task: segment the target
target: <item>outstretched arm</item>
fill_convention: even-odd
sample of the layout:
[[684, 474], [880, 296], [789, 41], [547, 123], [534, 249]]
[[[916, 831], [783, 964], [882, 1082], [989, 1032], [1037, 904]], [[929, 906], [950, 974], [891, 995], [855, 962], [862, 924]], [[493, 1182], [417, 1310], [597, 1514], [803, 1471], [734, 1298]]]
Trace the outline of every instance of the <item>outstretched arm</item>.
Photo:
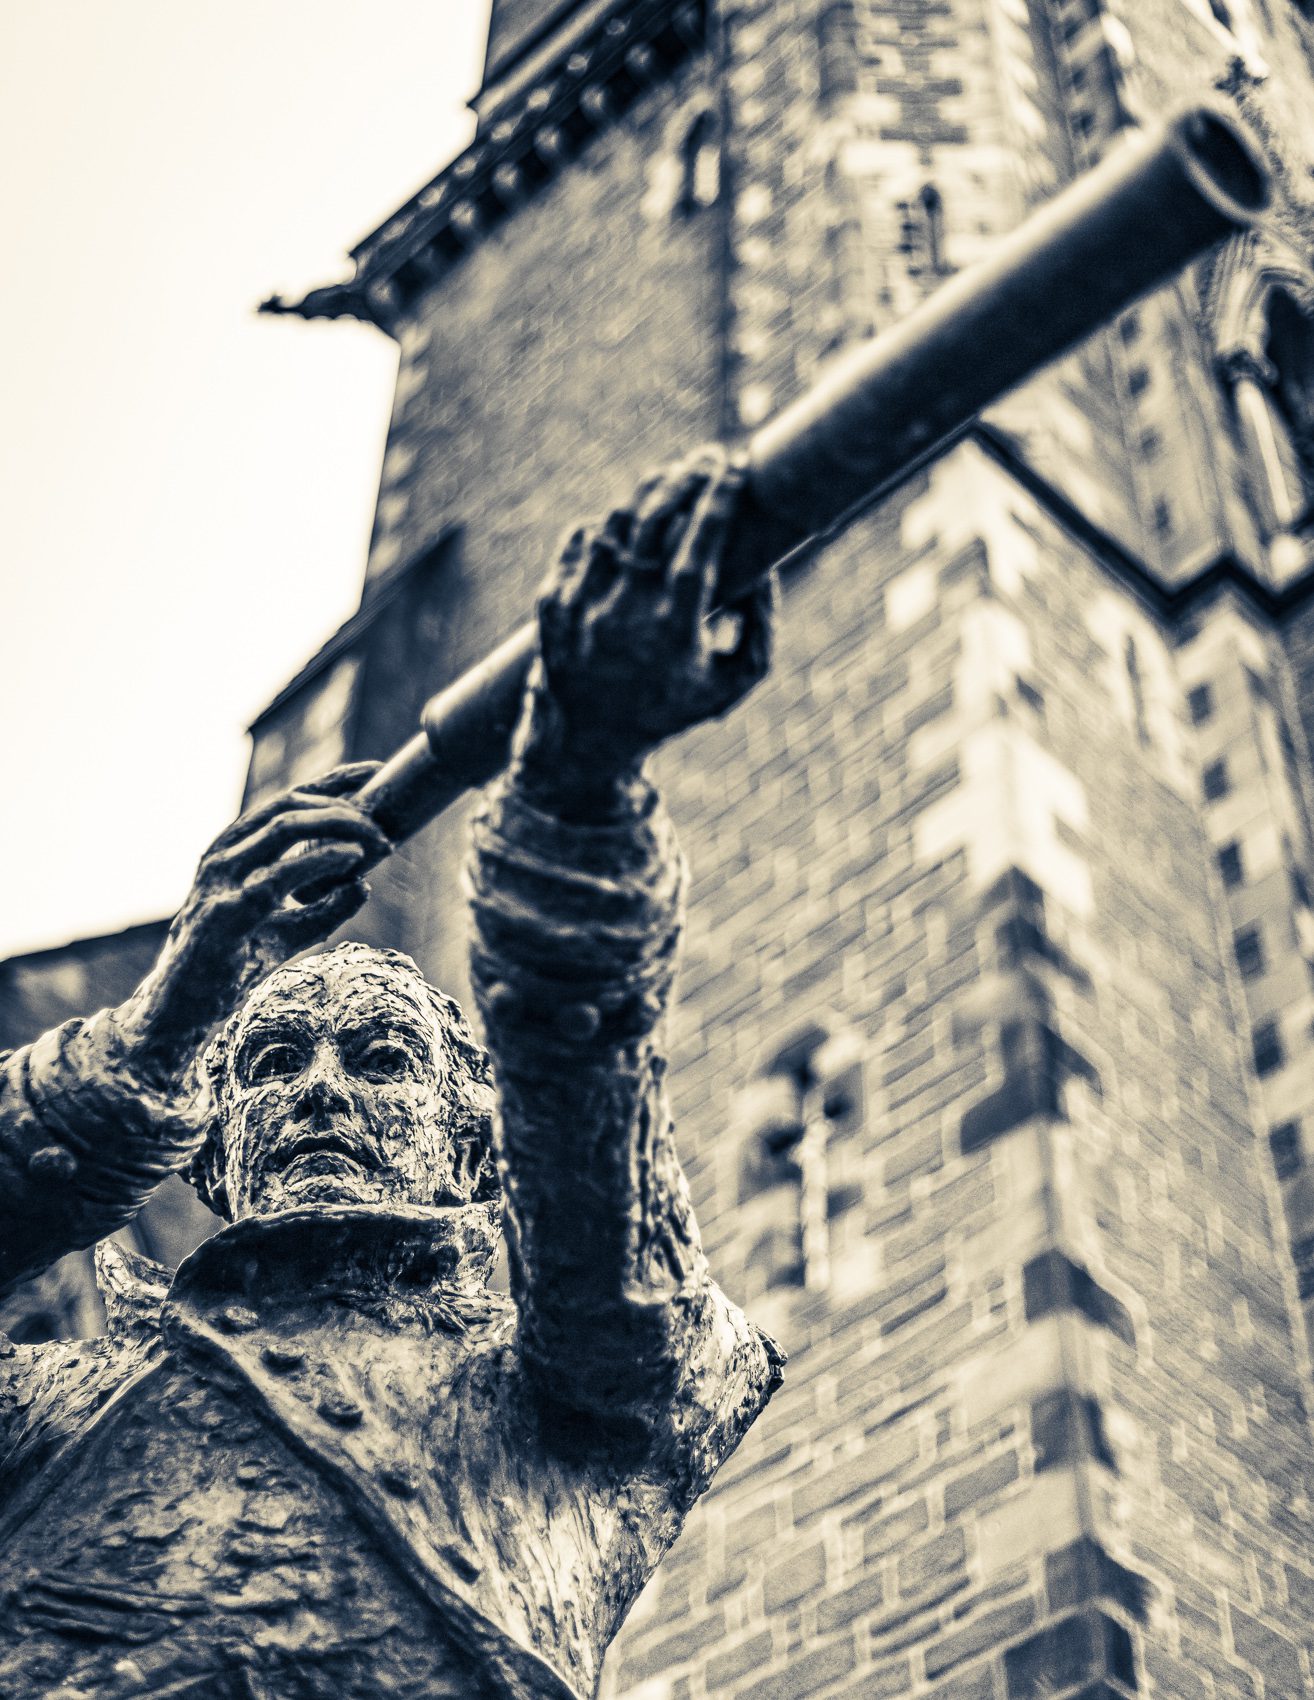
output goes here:
[[[759, 593], [731, 613], [728, 646], [717, 645], [706, 619], [740, 478], [706, 455], [642, 485], [631, 506], [613, 513], [602, 529], [572, 535], [540, 603], [541, 643], [509, 772], [490, 794], [475, 827], [473, 974], [499, 1088], [499, 1153], [506, 1196], [513, 1286], [527, 1367], [557, 1400], [604, 1415], [673, 1414], [721, 1404], [752, 1417], [774, 1378], [774, 1365], [756, 1333], [710, 1283], [673, 1141], [663, 1082], [661, 1024], [670, 991], [680, 927], [683, 868], [670, 823], [642, 768], [644, 756], [667, 736], [731, 708], [767, 670], [770, 623], [769, 592]], [[702, 1373], [708, 1397], [679, 1397]]]
[[252, 985], [279, 962], [323, 938], [359, 908], [367, 893], [360, 875], [389, 848], [378, 828], [345, 796], [367, 778], [376, 764], [356, 764], [277, 797], [239, 819], [208, 849], [151, 974], [120, 1007], [68, 1023], [0, 1060], [0, 1293], [68, 1252], [91, 1244], [129, 1221], [163, 1179], [183, 1164], [201, 1134], [202, 1116], [192, 1064], [211, 1030], [232, 1012]]

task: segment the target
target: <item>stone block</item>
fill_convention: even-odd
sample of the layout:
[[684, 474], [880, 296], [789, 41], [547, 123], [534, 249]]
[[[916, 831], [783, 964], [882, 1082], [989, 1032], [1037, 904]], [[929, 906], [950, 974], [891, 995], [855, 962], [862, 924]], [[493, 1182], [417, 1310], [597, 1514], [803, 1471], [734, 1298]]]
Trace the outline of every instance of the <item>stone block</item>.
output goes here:
[[1289, 1640], [1234, 1603], [1230, 1611], [1233, 1644], [1239, 1657], [1265, 1678], [1265, 1694], [1300, 1695], [1305, 1683], [1299, 1649]]
[[866, 1521], [863, 1532], [863, 1549], [867, 1558], [877, 1558], [896, 1550], [925, 1530], [929, 1523], [929, 1511], [924, 1498], [919, 1498], [897, 1510], [883, 1513]]
[[1112, 1470], [1118, 1467], [1107, 1437], [1101, 1405], [1092, 1396], [1074, 1393], [1067, 1388], [1044, 1394], [1032, 1404], [1030, 1424], [1036, 1472], [1052, 1468], [1069, 1460], [1091, 1459]]
[[1147, 1579], [1117, 1562], [1090, 1536], [1082, 1539], [1047, 1555], [1045, 1561], [1046, 1596], [1052, 1613], [1104, 1600], [1113, 1603], [1129, 1616], [1143, 1623], [1148, 1619], [1152, 1590]]
[[1023, 1271], [1025, 1312], [1029, 1321], [1066, 1309], [1074, 1309], [1094, 1323], [1107, 1329], [1131, 1348], [1135, 1346], [1135, 1329], [1126, 1307], [1095, 1280], [1088, 1271], [1056, 1247], [1029, 1261]]
[[1020, 1470], [1017, 1453], [1009, 1451], [947, 1482], [944, 1489], [945, 1518], [953, 1517], [1002, 1491], [1019, 1478]]
[[802, 1524], [821, 1512], [873, 1489], [882, 1482], [904, 1470], [916, 1461], [920, 1450], [919, 1439], [915, 1432], [908, 1431], [887, 1435], [863, 1452], [818, 1473], [794, 1494], [792, 1501], [793, 1518], [796, 1524]]
[[704, 1667], [703, 1680], [709, 1692], [729, 1686], [752, 1673], [766, 1668], [771, 1663], [773, 1656], [772, 1634], [764, 1629], [709, 1659]]
[[808, 1700], [848, 1674], [857, 1662], [853, 1638], [849, 1635], [806, 1652], [791, 1656], [785, 1668], [764, 1676], [751, 1688], [752, 1700]]
[[946, 1530], [930, 1542], [909, 1552], [899, 1560], [896, 1573], [899, 1592], [905, 1596], [913, 1596], [942, 1581], [947, 1574], [966, 1564], [966, 1536], [961, 1526]]
[[877, 1610], [884, 1602], [885, 1592], [884, 1582], [879, 1572], [872, 1572], [842, 1590], [823, 1599], [817, 1606], [817, 1626], [819, 1634], [826, 1635], [852, 1621]]
[[[1068, 1372], [1057, 1316], [1037, 1320], [1007, 1340], [993, 1342], [958, 1367], [955, 1376], [955, 1407], [968, 1431], [1014, 1405], [1026, 1404], [1062, 1386]], [[969, 1264], [975, 1279], [981, 1280], [988, 1271], [973, 1255]], [[998, 1236], [1001, 1248], [1011, 1236], [1005, 1233]]]
[[718, 1643], [725, 1635], [726, 1623], [724, 1615], [719, 1609], [712, 1614], [682, 1626], [675, 1632], [655, 1638], [642, 1645], [627, 1657], [622, 1667], [623, 1681], [635, 1682], [664, 1672], [690, 1661], [706, 1649]]
[[976, 1540], [977, 1560], [985, 1577], [1007, 1574], [1020, 1565], [1033, 1560], [1057, 1543], [1074, 1541], [1081, 1536], [1086, 1496], [1078, 1482], [1076, 1468], [1053, 1469], [1031, 1479], [1022, 1490], [1009, 1494], [999, 1505], [979, 1507], [976, 1516]]
[[799, 1601], [823, 1585], [826, 1574], [826, 1559], [824, 1543], [817, 1542], [799, 1552], [794, 1552], [767, 1570], [763, 1585], [763, 1605], [769, 1616]]
[[1005, 1652], [1004, 1663], [1008, 1700], [1040, 1700], [1086, 1681], [1108, 1677], [1134, 1689], [1138, 1686], [1130, 1635], [1116, 1620], [1098, 1611], [1087, 1611], [1063, 1617]]
[[988, 1651], [996, 1649], [1028, 1629], [1035, 1620], [1036, 1610], [1032, 1600], [1021, 1599], [982, 1613], [964, 1627], [943, 1636], [927, 1645], [924, 1657], [927, 1678], [932, 1681], [955, 1666]]
[[995, 1661], [989, 1661], [971, 1670], [956, 1673], [943, 1682], [939, 1682], [927, 1692], [935, 1700], [997, 1700], [998, 1690], [996, 1686]]

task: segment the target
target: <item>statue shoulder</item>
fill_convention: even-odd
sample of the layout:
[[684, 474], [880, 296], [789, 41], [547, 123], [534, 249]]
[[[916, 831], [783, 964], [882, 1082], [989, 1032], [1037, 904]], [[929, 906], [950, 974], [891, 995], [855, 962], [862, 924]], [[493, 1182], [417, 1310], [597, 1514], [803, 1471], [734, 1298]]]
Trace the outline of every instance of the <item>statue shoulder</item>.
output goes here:
[[772, 1337], [759, 1328], [709, 1278], [703, 1290], [696, 1327], [691, 1330], [689, 1350], [671, 1414], [671, 1432], [678, 1439], [683, 1465], [676, 1497], [687, 1506], [704, 1491], [715, 1473], [739, 1444], [782, 1382], [786, 1355]]
[[107, 1313], [107, 1332], [100, 1336], [23, 1344], [0, 1335], [0, 1502], [9, 1498], [4, 1489], [32, 1479], [50, 1459], [83, 1432], [119, 1388], [145, 1368], [159, 1341], [161, 1307], [168, 1292], [170, 1277], [167, 1268], [107, 1240], [95, 1249], [96, 1282]]
[[0, 1503], [9, 1503], [11, 1491], [32, 1483], [47, 1463], [80, 1437], [120, 1387], [146, 1366], [148, 1342], [111, 1333], [90, 1339], [58, 1340], [28, 1346], [5, 1340], [0, 1345]]
[[111, 1335], [147, 1336], [153, 1338], [160, 1332], [162, 1307], [169, 1295], [173, 1275], [166, 1266], [111, 1240], [104, 1240], [97, 1245], [94, 1256], [96, 1282], [106, 1313], [108, 1330]]

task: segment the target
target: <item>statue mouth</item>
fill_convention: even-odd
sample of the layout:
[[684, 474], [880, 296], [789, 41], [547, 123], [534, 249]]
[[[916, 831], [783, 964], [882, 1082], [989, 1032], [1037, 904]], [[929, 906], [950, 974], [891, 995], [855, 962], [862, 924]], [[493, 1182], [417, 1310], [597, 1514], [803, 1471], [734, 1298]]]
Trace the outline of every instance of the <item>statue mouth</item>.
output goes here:
[[294, 1166], [309, 1167], [331, 1172], [346, 1164], [357, 1170], [369, 1170], [376, 1166], [360, 1141], [338, 1132], [328, 1131], [309, 1132], [289, 1141], [276, 1153], [272, 1168], [285, 1172]]

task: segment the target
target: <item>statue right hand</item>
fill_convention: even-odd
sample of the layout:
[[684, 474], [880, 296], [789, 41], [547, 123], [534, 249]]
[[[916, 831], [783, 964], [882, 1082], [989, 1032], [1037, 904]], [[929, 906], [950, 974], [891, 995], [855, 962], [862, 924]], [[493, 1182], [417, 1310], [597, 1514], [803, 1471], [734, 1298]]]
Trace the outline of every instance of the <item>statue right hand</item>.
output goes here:
[[369, 894], [362, 875], [392, 848], [384, 833], [350, 797], [379, 767], [374, 761], [341, 766], [319, 779], [285, 791], [242, 815], [215, 840], [201, 858], [192, 889], [174, 920], [154, 970], [118, 1012], [118, 1028], [130, 1046], [134, 1064], [159, 1082], [178, 1083], [213, 1028], [227, 1018], [256, 981], [298, 952], [324, 939], [361, 907]]

